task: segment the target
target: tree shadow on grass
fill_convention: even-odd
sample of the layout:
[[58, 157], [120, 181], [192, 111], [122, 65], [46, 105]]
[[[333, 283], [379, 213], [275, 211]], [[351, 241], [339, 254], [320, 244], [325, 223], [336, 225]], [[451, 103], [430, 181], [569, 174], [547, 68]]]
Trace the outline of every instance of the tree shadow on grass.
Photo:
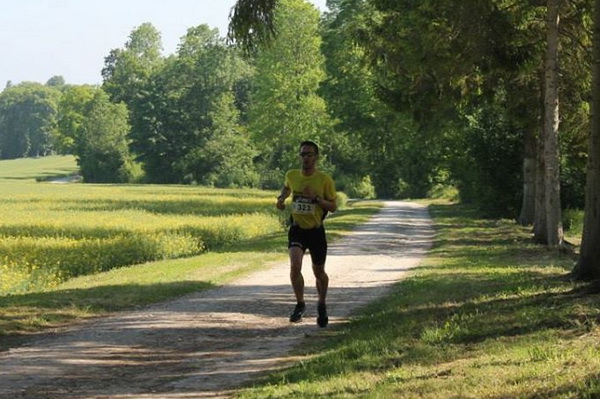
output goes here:
[[178, 296], [213, 288], [214, 284], [207, 282], [197, 282], [179, 281], [179, 282], [148, 285], [133, 284], [104, 286], [82, 289], [72, 289], [10, 295], [0, 297], [0, 325], [5, 334], [0, 337], [0, 352], [21, 343], [33, 333], [38, 333], [40, 328], [59, 327], [78, 319], [91, 310], [96, 314], [100, 314], [143, 306]]
[[[587, 377], [569, 382], [554, 388], [548, 388], [536, 389], [535, 392], [531, 392], [519, 395], [519, 398], [527, 399], [572, 397], [583, 398], [596, 399], [600, 397], [600, 373], [596, 372], [597, 373], [589, 373]], [[489, 396], [490, 399], [504, 399], [508, 397], [505, 394], [499, 393], [493, 396]]]
[[[511, 343], [540, 334], [557, 332], [563, 341], [575, 341], [599, 323], [600, 319], [590, 320], [587, 315], [577, 315], [577, 307], [582, 305], [581, 297], [568, 290], [560, 292], [545, 291], [535, 292], [535, 288], [545, 284], [548, 276], [542, 273], [531, 272], [521, 283], [521, 287], [502, 283], [502, 279], [474, 274], [465, 275], [445, 274], [434, 277], [408, 279], [397, 284], [390, 295], [363, 308], [360, 314], [340, 334], [325, 342], [326, 346], [313, 350], [316, 354], [322, 350], [334, 356], [318, 356], [307, 366], [287, 368], [264, 382], [277, 384], [283, 379], [290, 382], [314, 381], [321, 376], [329, 381], [352, 371], [381, 373], [392, 372], [399, 367], [425, 367], [474, 359], [481, 355], [475, 346], [487, 342], [505, 341], [509, 351]], [[579, 380], [566, 388], [573, 388], [586, 383]], [[594, 307], [594, 298], [589, 298], [589, 306]], [[435, 296], [436, 292], [448, 294]], [[482, 292], [486, 294], [485, 298], [480, 297]], [[428, 336], [427, 331], [434, 333]]]
[[[109, 386], [111, 393], [121, 395], [137, 395], [160, 392], [195, 393], [208, 392], [215, 388], [222, 389], [222, 385], [215, 385], [215, 380], [225, 381], [230, 386], [262, 374], [266, 369], [260, 365], [278, 366], [290, 349], [306, 336], [316, 334], [318, 329], [315, 324], [316, 310], [311, 306], [304, 322], [292, 325], [288, 322], [289, 308], [293, 305], [290, 284], [274, 285], [265, 281], [265, 285], [227, 285], [147, 307], [137, 312], [127, 312], [95, 321], [92, 325], [73, 326], [57, 335], [41, 335], [18, 357], [0, 357], [0, 377], [5, 383], [0, 389], [0, 399], [25, 392], [24, 397], [70, 398], [104, 394]], [[336, 318], [346, 317], [348, 310], [358, 307], [373, 288], [367, 287], [332, 288], [330, 314], [335, 329]], [[107, 291], [83, 290], [64, 291], [63, 295], [106, 295]], [[48, 372], [32, 378], [27, 372], [32, 365]], [[127, 286], [116, 286], [109, 295], [119, 295], [121, 290], [126, 294]], [[38, 297], [36, 301], [47, 299]]]

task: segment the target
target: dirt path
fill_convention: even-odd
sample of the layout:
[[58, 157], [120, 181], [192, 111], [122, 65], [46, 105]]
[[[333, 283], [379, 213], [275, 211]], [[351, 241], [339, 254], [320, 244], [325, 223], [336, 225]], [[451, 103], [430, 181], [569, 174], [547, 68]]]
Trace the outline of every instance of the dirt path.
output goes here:
[[[316, 326], [316, 295], [308, 257], [304, 270], [309, 311], [302, 323], [290, 324], [287, 318], [293, 304], [293, 297], [289, 281], [287, 263], [242, 278], [229, 285], [134, 311], [92, 321], [0, 354], [0, 399], [33, 398], [225, 398], [238, 386], [259, 374], [294, 360], [287, 354], [305, 339], [324, 331]], [[410, 268], [418, 265], [430, 245], [433, 232], [427, 210], [421, 205], [403, 202], [387, 202], [381, 212], [342, 241], [330, 247], [327, 265], [330, 281], [329, 298], [330, 328], [342, 322], [359, 307], [380, 296]]]

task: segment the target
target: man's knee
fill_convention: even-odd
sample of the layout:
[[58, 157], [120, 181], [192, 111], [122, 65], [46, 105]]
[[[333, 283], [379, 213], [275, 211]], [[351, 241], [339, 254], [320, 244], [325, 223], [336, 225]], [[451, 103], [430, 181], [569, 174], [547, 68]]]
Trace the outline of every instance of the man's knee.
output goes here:
[[315, 277], [320, 278], [326, 278], [328, 277], [325, 271], [325, 265], [323, 264], [313, 264], [313, 266], [312, 266]]
[[292, 276], [296, 276], [301, 275], [301, 265], [292, 263], [290, 269], [290, 273]]

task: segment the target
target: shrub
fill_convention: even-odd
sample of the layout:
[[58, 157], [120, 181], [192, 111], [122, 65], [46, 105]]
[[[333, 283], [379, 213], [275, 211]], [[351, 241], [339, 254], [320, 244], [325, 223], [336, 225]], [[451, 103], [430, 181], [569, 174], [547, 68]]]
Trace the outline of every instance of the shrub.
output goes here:
[[376, 198], [376, 194], [375, 187], [369, 175], [360, 178], [355, 176], [344, 176], [339, 178], [336, 182], [338, 187], [351, 198], [364, 199], [371, 199]]
[[338, 209], [342, 209], [347, 206], [348, 200], [349, 199], [347, 194], [343, 192], [338, 191], [337, 193], [336, 200], [336, 204], [338, 208]]
[[564, 230], [569, 232], [570, 235], [581, 235], [583, 232], [583, 227], [584, 211], [577, 209], [572, 209], [568, 208], [568, 209], [563, 210], [562, 217], [562, 221]]

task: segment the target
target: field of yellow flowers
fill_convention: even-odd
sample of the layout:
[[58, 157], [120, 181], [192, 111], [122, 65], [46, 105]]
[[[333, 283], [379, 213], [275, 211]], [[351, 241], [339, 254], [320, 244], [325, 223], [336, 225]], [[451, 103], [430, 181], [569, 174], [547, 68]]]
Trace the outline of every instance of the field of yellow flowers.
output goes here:
[[51, 288], [75, 276], [92, 274], [115, 268], [156, 260], [193, 256], [208, 250], [217, 249], [225, 244], [256, 238], [283, 231], [283, 217], [275, 209], [273, 203], [274, 193], [247, 189], [216, 189], [186, 186], [59, 184], [12, 180], [0, 180], [0, 295], [28, 292]]

